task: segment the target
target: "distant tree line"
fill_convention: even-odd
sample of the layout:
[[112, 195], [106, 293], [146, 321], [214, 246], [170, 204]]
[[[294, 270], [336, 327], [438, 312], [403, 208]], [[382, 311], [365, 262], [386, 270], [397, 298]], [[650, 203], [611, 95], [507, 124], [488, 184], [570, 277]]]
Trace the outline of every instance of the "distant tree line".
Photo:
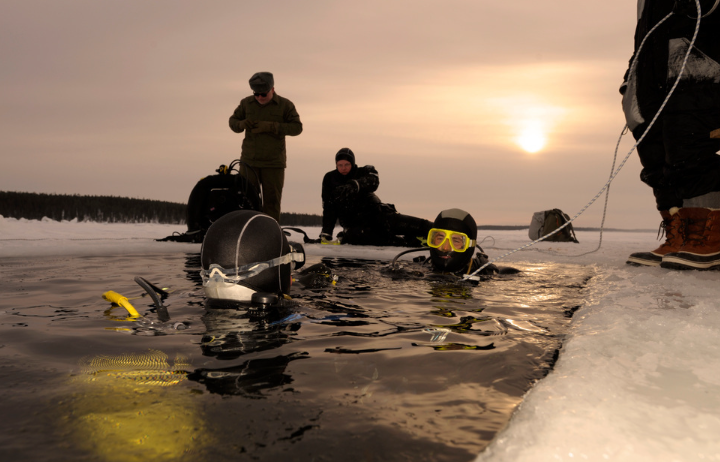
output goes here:
[[[154, 200], [129, 198], [110, 196], [91, 196], [35, 193], [0, 191], [0, 215], [10, 218], [39, 220], [45, 217], [58, 221], [70, 220], [117, 223], [144, 223], [185, 224], [187, 215], [187, 204]], [[280, 223], [284, 226], [322, 226], [322, 217], [318, 215], [288, 213], [282, 213]]]
[[150, 222], [168, 224], [178, 224], [185, 223], [186, 215], [186, 208], [184, 204], [144, 199], [137, 199], [109, 196], [94, 196], [51, 194], [16, 192], [0, 191], [0, 215], [11, 218], [40, 219], [44, 217], [59, 221], [76, 219], [80, 221], [138, 223]]

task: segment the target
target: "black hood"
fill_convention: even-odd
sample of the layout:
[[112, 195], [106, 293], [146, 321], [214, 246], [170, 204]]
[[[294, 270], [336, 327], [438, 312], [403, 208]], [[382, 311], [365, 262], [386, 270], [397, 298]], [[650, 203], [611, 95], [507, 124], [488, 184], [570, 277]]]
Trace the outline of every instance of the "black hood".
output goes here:
[[[465, 233], [472, 241], [476, 241], [477, 237], [477, 225], [471, 214], [459, 209], [449, 209], [443, 211], [438, 215], [433, 224], [433, 228], [443, 229]], [[474, 246], [469, 248], [464, 252], [444, 252], [438, 249], [432, 248], [430, 250], [432, 267], [437, 271], [446, 272], [453, 272], [464, 271], [468, 269], [474, 253]]]

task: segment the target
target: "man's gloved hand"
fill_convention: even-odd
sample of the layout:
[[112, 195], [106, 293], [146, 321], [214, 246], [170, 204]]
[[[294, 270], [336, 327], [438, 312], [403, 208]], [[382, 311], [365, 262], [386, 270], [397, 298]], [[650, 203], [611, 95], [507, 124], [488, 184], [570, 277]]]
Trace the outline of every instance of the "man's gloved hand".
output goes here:
[[353, 198], [358, 191], [359, 193], [359, 185], [356, 180], [352, 180], [346, 184], [340, 186], [335, 189], [336, 199], [341, 202], [347, 201]]
[[252, 130], [252, 133], [267, 133], [265, 132], [278, 133], [278, 122], [262, 121], [258, 121], [255, 126]]
[[240, 132], [247, 129], [251, 129], [255, 127], [256, 122], [249, 119], [239, 120], [231, 118], [230, 121], [230, 126], [232, 130], [239, 133]]

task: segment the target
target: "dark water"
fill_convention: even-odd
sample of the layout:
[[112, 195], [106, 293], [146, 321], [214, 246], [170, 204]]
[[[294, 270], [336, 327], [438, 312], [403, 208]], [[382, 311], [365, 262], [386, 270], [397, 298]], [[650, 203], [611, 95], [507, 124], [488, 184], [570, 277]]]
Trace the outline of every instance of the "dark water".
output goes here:
[[[250, 319], [245, 311], [206, 308], [197, 273], [198, 254], [153, 256], [75, 257], [0, 260], [0, 451], [1, 460], [148, 460], [439, 461], [471, 461], [504, 426], [528, 389], [552, 369], [573, 312], [583, 303], [583, 290], [592, 270], [572, 265], [515, 265], [522, 273], [495, 277], [475, 287], [424, 278], [394, 278], [382, 269], [387, 262], [348, 260], [325, 260], [339, 278], [337, 285], [311, 289], [295, 283], [292, 294], [298, 305], [263, 320]], [[161, 323], [149, 297], [129, 300], [144, 317], [128, 320], [127, 311], [100, 298], [109, 289], [132, 298], [143, 294], [132, 278], [139, 275], [174, 292], [165, 300], [171, 319]]]

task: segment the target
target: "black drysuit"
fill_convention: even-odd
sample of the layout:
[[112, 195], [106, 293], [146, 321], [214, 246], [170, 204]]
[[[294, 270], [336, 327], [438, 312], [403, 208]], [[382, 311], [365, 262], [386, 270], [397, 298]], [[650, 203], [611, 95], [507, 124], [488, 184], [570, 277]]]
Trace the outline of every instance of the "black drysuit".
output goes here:
[[427, 220], [400, 214], [396, 210], [394, 205], [382, 203], [375, 193], [379, 185], [378, 171], [371, 165], [360, 167], [353, 165], [351, 170], [346, 176], [335, 170], [328, 172], [324, 177], [322, 185], [323, 217], [321, 233], [331, 235], [338, 219], [343, 229], [342, 244], [392, 246], [420, 246], [421, 242], [418, 238], [426, 238], [433, 224]]
[[[720, 148], [720, 139], [710, 137], [711, 132], [720, 128], [720, 7], [701, 20], [700, 31], [678, 86], [652, 129], [638, 147], [638, 152], [643, 168], [640, 179], [653, 188], [658, 210], [665, 210], [683, 205], [684, 200], [720, 190], [720, 157], [716, 154]], [[636, 140], [642, 135], [669, 92], [678, 75], [695, 29], [695, 1], [689, 0], [676, 0], [640, 0], [638, 6], [638, 21], [635, 34], [635, 57], [637, 62], [634, 68], [628, 68], [621, 91], [623, 95], [623, 107], [628, 125]], [[674, 9], [674, 13], [651, 34], [638, 54], [638, 48], [650, 30]], [[710, 12], [717, 0], [700, 0], [705, 13]]]

